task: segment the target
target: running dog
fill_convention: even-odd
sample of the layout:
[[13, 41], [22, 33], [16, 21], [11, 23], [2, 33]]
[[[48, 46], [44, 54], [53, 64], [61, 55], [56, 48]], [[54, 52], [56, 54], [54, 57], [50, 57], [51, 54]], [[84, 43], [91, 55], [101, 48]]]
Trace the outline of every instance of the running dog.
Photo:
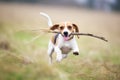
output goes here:
[[[57, 55], [56, 56], [56, 61], [60, 62], [62, 59], [67, 57], [67, 56], [70, 51], [73, 51], [74, 56], [75, 55], [79, 55], [79, 49], [74, 35], [71, 35], [71, 33], [75, 32], [79, 32], [79, 29], [77, 25], [73, 23], [69, 22], [64, 22], [56, 24], [53, 25], [50, 17], [46, 14], [42, 12], [40, 14], [46, 17], [47, 17], [48, 21], [48, 24], [50, 28], [50, 30], [57, 30], [59, 33], [54, 34], [50, 40], [49, 43], [48, 48], [49, 62], [51, 65], [52, 61], [52, 55], [54, 51]], [[79, 36], [78, 37], [79, 39]]]

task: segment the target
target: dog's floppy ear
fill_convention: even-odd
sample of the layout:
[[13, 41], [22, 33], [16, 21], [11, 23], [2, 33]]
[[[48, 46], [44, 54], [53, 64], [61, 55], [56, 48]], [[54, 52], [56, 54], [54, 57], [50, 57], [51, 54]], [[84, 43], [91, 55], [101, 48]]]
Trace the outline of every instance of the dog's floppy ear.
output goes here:
[[[77, 25], [76, 24], [72, 24], [74, 29], [75, 29], [75, 32], [79, 33], [79, 29]], [[77, 37], [79, 38], [78, 34]]]
[[76, 24], [72, 24], [75, 30], [75, 32], [79, 32], [79, 29], [77, 25]]
[[50, 30], [54, 30], [59, 28], [59, 24], [56, 24], [51, 27], [50, 26]]

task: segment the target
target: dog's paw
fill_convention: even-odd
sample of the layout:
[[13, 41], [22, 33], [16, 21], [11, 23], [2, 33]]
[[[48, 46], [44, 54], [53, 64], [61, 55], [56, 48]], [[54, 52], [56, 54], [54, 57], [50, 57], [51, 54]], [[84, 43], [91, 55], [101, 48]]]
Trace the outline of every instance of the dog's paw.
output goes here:
[[62, 55], [57, 55], [56, 60], [58, 62], [60, 62], [62, 59]]
[[73, 52], [74, 55], [79, 55], [79, 52]]

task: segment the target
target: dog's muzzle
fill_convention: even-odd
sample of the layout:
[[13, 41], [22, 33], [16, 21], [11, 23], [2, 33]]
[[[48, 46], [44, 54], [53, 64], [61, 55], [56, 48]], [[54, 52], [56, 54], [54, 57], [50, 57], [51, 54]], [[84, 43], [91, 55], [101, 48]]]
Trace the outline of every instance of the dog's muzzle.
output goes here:
[[70, 38], [70, 36], [68, 32], [63, 32], [63, 37], [65, 41], [68, 41]]

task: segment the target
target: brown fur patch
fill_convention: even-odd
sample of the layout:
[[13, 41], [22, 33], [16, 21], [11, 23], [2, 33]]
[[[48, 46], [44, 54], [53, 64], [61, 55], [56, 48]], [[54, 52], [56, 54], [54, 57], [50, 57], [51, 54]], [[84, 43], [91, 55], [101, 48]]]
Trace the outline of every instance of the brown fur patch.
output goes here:
[[59, 28], [59, 24], [57, 24], [53, 25], [50, 29], [50, 30], [54, 30]]

